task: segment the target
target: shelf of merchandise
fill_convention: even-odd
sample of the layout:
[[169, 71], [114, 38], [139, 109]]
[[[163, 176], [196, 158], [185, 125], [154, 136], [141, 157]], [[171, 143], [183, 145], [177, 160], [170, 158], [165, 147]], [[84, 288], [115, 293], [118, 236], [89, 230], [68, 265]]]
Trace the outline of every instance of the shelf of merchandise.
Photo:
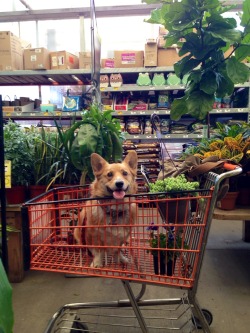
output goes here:
[[[0, 86], [4, 86], [37, 85], [67, 85], [86, 84], [90, 84], [91, 74], [91, 69], [66, 69], [64, 70], [27, 70], [5, 71], [0, 71]], [[145, 72], [153, 73], [158, 72], [173, 72], [173, 67], [138, 67], [134, 68], [121, 68], [101, 69], [100, 74], [110, 74], [114, 73], [129, 74], [138, 73]]]
[[[0, 86], [13, 86], [28, 85], [37, 86], [48, 85], [52, 86], [59, 85], [91, 85], [91, 69], [69, 69], [67, 70], [30, 70], [8, 71], [0, 71]], [[101, 69], [100, 73], [108, 75], [118, 73], [122, 74], [126, 82], [118, 88], [114, 87], [101, 88], [101, 92], [111, 92], [115, 94], [117, 92], [139, 92], [185, 90], [185, 86], [181, 84], [173, 86], [174, 85], [154, 86], [139, 86], [135, 83], [131, 84], [130, 82], [136, 82], [139, 73], [162, 73], [166, 74], [175, 71], [171, 65], [167, 67], [147, 67], [125, 68], [117, 68]], [[4, 119], [29, 120], [38, 120], [69, 119], [75, 117], [80, 120], [82, 112], [66, 112], [59, 110], [52, 112], [42, 112], [33, 110], [35, 112], [3, 112]], [[153, 112], [161, 116], [170, 116], [170, 109], [157, 109], [155, 110], [140, 110], [114, 111], [113, 116], [118, 117], [145, 116], [149, 117]], [[242, 114], [247, 115], [247, 121], [250, 122], [250, 108], [220, 108], [211, 110], [210, 115]], [[173, 134], [163, 135], [163, 139], [167, 140], [174, 139], [197, 139], [203, 137], [188, 133], [190, 134]], [[126, 135], [129, 140], [154, 140], [157, 138], [153, 135]], [[249, 87], [249, 82], [245, 82], [247, 83], [235, 85], [235, 87]]]
[[[30, 112], [3, 112], [4, 118], [17, 119], [50, 119], [67, 118], [72, 117], [81, 118], [82, 113], [81, 111], [73, 112], [69, 112], [58, 110], [51, 112], [42, 112], [38, 111]], [[119, 117], [120, 116], [150, 116], [154, 113], [161, 116], [166, 116], [166, 115], [170, 116], [170, 109], [154, 109], [150, 110], [139, 110], [117, 111], [113, 111], [113, 116]], [[250, 113], [250, 108], [222, 108], [220, 109], [214, 109], [210, 111], [210, 114], [224, 114], [245, 113]]]

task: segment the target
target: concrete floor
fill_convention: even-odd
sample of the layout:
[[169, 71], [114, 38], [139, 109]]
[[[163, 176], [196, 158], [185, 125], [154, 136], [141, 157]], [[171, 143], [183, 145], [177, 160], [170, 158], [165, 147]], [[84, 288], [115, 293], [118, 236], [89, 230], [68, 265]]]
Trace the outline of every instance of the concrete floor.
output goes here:
[[[197, 297], [201, 307], [209, 309], [213, 315], [213, 322], [211, 326], [211, 333], [250, 333], [250, 243], [245, 243], [241, 240], [242, 230], [242, 221], [223, 221], [213, 220], [200, 278]], [[14, 333], [43, 333], [52, 315], [63, 305], [69, 303], [118, 300], [126, 298], [125, 292], [119, 280], [95, 278], [67, 278], [61, 274], [43, 272], [27, 271], [23, 282], [13, 284], [13, 301], [15, 320]], [[175, 297], [181, 290], [152, 286], [148, 286], [144, 298], [151, 299], [158, 297], [163, 298]], [[119, 332], [133, 332], [124, 327]], [[59, 330], [60, 333], [73, 333], [67, 330]], [[133, 289], [138, 289], [139, 285], [133, 285]]]

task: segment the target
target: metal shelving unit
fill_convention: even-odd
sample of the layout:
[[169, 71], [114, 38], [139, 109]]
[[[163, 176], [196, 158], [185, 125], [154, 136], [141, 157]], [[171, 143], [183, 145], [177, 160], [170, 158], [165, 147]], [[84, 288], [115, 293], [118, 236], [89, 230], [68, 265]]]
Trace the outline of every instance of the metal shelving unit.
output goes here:
[[[40, 86], [45, 85], [49, 86], [70, 85], [87, 85], [91, 83], [91, 69], [70, 69], [68, 70], [33, 70], [3, 71], [0, 72], [0, 86], [18, 86], [22, 85], [35, 86]], [[169, 73], [174, 71], [173, 67], [148, 67], [126, 68], [119, 68], [101, 69], [101, 74], [105, 74], [109, 75], [113, 73], [121, 73], [125, 82], [120, 88], [113, 87], [101, 88], [101, 92], [139, 92], [185, 90], [185, 86], [181, 84], [173, 86], [168, 85], [160, 86], [139, 86], [131, 82], [135, 82], [139, 73]], [[41, 112], [33, 110], [35, 112], [3, 112], [4, 118], [23, 120], [30, 120], [35, 119], [39, 120], [52, 119], [69, 119], [73, 117], [81, 118], [81, 112], [64, 112], [60, 110], [52, 112]], [[116, 117], [125, 116], [150, 116], [153, 112], [161, 116], [170, 116], [170, 109], [158, 109], [156, 110], [140, 110], [114, 111], [113, 115]], [[209, 113], [213, 115], [242, 114], [247, 115], [247, 121], [250, 122], [250, 107], [244, 108], [222, 108], [214, 109]], [[175, 134], [164, 135], [162, 139], [169, 140], [186, 140], [202, 138], [202, 135], [192, 134], [185, 134], [181, 135]], [[126, 135], [129, 140], [156, 140], [155, 135]], [[249, 82], [234, 86], [239, 88], [249, 87]]]

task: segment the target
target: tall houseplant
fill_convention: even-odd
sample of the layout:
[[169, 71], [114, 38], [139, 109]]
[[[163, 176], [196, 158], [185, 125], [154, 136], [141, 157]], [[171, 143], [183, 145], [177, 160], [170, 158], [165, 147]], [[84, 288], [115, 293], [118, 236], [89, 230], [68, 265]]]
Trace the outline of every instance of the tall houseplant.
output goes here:
[[70, 161], [81, 173], [80, 185], [85, 184], [87, 179], [92, 181], [93, 177], [92, 169], [90, 163], [90, 155], [95, 152], [99, 154], [108, 161], [116, 162], [122, 158], [122, 136], [120, 124], [118, 120], [112, 117], [112, 111], [102, 111], [96, 104], [92, 104], [89, 109], [84, 111], [82, 118], [82, 120], [76, 122], [68, 129], [64, 131], [57, 125], [58, 132], [62, 143], [62, 148], [65, 155], [67, 155]]
[[[146, 22], [161, 24], [168, 30], [165, 47], [176, 45], [179, 49], [179, 54], [183, 58], [174, 64], [174, 70], [177, 76], [182, 79], [184, 75], [189, 75], [184, 96], [174, 100], [171, 106], [171, 118], [174, 120], [179, 120], [183, 114], [189, 114], [198, 119], [204, 119], [209, 111], [212, 110], [215, 97], [222, 98], [233, 93], [235, 84], [247, 82], [249, 75], [249, 68], [242, 62], [245, 58], [250, 56], [250, 0], [243, 0], [243, 13], [239, 14], [240, 20], [241, 30], [238, 29], [236, 19], [223, 16], [235, 6], [225, 6], [220, 0], [180, 0], [175, 2], [167, 0], [142, 0], [148, 4], [163, 4], [160, 8], [152, 11], [150, 19]], [[229, 56], [225, 56], [225, 52], [230, 49]]]

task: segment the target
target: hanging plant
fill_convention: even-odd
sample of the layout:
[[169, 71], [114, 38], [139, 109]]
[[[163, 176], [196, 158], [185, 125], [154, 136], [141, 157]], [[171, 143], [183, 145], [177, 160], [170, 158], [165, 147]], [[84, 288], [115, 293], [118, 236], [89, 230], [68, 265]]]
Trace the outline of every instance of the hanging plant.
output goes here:
[[[215, 97], [222, 98], [233, 93], [234, 85], [246, 82], [249, 77], [249, 69], [246, 64], [242, 63], [244, 59], [250, 56], [250, 0], [243, 1], [243, 13], [239, 14], [241, 30], [237, 29], [237, 20], [231, 17], [226, 17], [223, 15], [231, 10], [236, 6], [226, 6], [218, 0], [181, 0], [174, 2], [167, 0], [142, 0], [148, 4], [163, 4], [160, 8], [152, 11], [150, 19], [146, 20], [147, 22], [161, 24], [169, 31], [165, 38], [166, 42], [165, 47], [176, 45], [179, 49], [179, 55], [183, 58], [174, 64], [174, 70], [176, 75], [182, 79], [184, 75], [188, 75], [188, 79], [184, 96], [180, 98], [176, 98], [171, 105], [171, 118], [174, 120], [179, 120], [183, 114], [188, 114], [200, 120], [205, 118], [208, 112], [212, 110]], [[225, 56], [225, 52], [230, 49], [229, 56]]]

